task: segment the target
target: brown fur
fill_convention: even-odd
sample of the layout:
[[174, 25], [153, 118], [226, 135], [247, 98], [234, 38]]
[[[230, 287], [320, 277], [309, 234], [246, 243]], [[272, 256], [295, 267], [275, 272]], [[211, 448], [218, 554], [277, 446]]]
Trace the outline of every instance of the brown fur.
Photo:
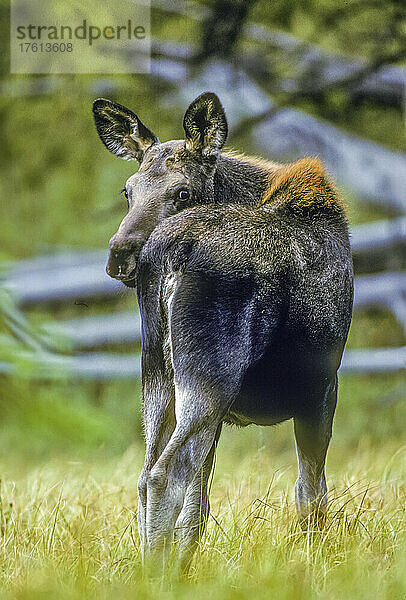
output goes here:
[[310, 213], [317, 212], [331, 211], [341, 214], [345, 214], [345, 206], [327, 175], [321, 162], [318, 158], [306, 157], [295, 162], [281, 166], [271, 174], [269, 185], [261, 201], [260, 205], [271, 203], [281, 207], [285, 207], [296, 212]]

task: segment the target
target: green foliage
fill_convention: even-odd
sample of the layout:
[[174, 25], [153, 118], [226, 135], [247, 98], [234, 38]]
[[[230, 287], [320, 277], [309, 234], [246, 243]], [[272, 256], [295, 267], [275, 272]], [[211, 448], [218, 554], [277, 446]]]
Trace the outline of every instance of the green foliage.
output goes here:
[[[97, 80], [90, 77], [63, 76], [58, 79], [55, 93], [38, 97], [20, 97], [17, 102], [13, 99], [2, 100], [2, 108], [7, 117], [3, 134], [0, 193], [9, 201], [2, 203], [0, 217], [2, 240], [1, 258], [18, 258], [35, 255], [56, 246], [103, 247], [116, 228], [126, 209], [125, 204], [118, 193], [129, 176], [137, 170], [136, 164], [115, 159], [101, 146], [93, 122], [91, 111], [92, 100], [99, 94], [91, 89], [97, 86]], [[180, 136], [182, 121], [173, 119], [171, 110], [160, 107], [155, 92], [144, 78], [122, 77], [126, 87], [117, 100], [134, 108], [146, 123], [157, 129], [162, 140]], [[145, 101], [152, 94], [155, 102]], [[24, 236], [17, 235], [24, 230]]]
[[353, 319], [347, 344], [347, 348], [369, 348], [384, 347], [400, 347], [404, 342], [404, 334], [401, 324], [397, 321], [392, 313], [386, 309], [372, 308], [365, 310], [358, 310], [354, 312]]
[[399, 59], [405, 61], [402, 56], [405, 12], [404, 4], [395, 0], [377, 0], [373, 2], [362, 0], [350, 0], [340, 3], [329, 0], [277, 0], [271, 3], [264, 0], [258, 0], [251, 11], [251, 19], [274, 29], [285, 31], [304, 41], [318, 45], [332, 52], [352, 56], [360, 56], [366, 58], [374, 58], [380, 54], [399, 51]]

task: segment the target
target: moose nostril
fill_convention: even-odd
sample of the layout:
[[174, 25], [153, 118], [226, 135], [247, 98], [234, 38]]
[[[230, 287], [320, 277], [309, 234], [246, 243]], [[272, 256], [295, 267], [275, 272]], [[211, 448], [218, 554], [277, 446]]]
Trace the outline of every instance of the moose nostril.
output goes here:
[[111, 250], [109, 256], [106, 268], [107, 273], [112, 277], [121, 276], [124, 261], [124, 257], [120, 251], [116, 250], [115, 251]]
[[111, 246], [108, 261], [106, 267], [106, 271], [109, 276], [121, 280], [125, 280], [130, 279], [131, 273], [132, 272], [130, 268], [129, 261], [130, 254], [127, 248], [117, 248], [117, 245], [115, 248]]

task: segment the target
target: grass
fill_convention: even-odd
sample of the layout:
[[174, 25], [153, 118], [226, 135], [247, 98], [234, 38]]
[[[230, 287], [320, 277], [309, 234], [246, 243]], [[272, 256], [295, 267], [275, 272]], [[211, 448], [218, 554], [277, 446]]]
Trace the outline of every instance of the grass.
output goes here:
[[[143, 443], [138, 425], [139, 391], [123, 397], [121, 402], [135, 406], [131, 430], [120, 421], [129, 421], [129, 414], [115, 414], [108, 398], [121, 391], [118, 387], [106, 390], [96, 411], [77, 398], [67, 407], [68, 386], [57, 391], [52, 409], [43, 384], [39, 384], [31, 403], [26, 396], [27, 418], [20, 407], [15, 427], [6, 412], [5, 429], [17, 432], [13, 440], [2, 439], [0, 525], [0, 598], [37, 599], [163, 598], [216, 598], [349, 599], [402, 599], [406, 593], [405, 562], [405, 456], [404, 437], [405, 406], [396, 395], [402, 383], [400, 376], [378, 376], [365, 378], [343, 377], [333, 440], [328, 460], [329, 510], [326, 529], [322, 532], [303, 532], [296, 523], [293, 495], [296, 466], [291, 422], [272, 428], [226, 428], [219, 445], [212, 491], [212, 516], [187, 580], [151, 581], [143, 579], [135, 520], [137, 476], [143, 460]], [[11, 451], [20, 448], [31, 429], [37, 440], [31, 459], [19, 460]]]

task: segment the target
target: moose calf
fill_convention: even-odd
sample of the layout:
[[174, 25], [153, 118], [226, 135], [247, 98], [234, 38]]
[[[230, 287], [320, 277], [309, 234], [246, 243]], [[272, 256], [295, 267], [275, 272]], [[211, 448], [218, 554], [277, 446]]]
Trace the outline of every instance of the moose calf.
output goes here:
[[142, 377], [146, 451], [145, 461], [139, 481], [138, 522], [143, 556], [166, 558], [175, 536], [184, 568], [188, 564], [207, 519], [209, 508], [207, 485], [223, 422], [238, 425], [272, 425], [293, 417], [299, 472], [295, 487], [297, 511], [301, 520], [324, 511], [327, 500], [324, 466], [337, 399], [337, 374], [351, 319], [353, 290], [353, 274], [346, 216], [339, 197], [318, 159], [308, 157], [286, 165], [221, 151], [227, 136], [227, 120], [217, 95], [205, 92], [192, 102], [184, 116], [185, 139], [162, 142], [129, 109], [106, 99], [96, 99], [93, 109], [97, 131], [106, 148], [123, 159], [139, 161], [139, 170], [128, 178], [124, 189], [129, 209], [110, 243], [107, 273], [137, 291], [142, 321]]

